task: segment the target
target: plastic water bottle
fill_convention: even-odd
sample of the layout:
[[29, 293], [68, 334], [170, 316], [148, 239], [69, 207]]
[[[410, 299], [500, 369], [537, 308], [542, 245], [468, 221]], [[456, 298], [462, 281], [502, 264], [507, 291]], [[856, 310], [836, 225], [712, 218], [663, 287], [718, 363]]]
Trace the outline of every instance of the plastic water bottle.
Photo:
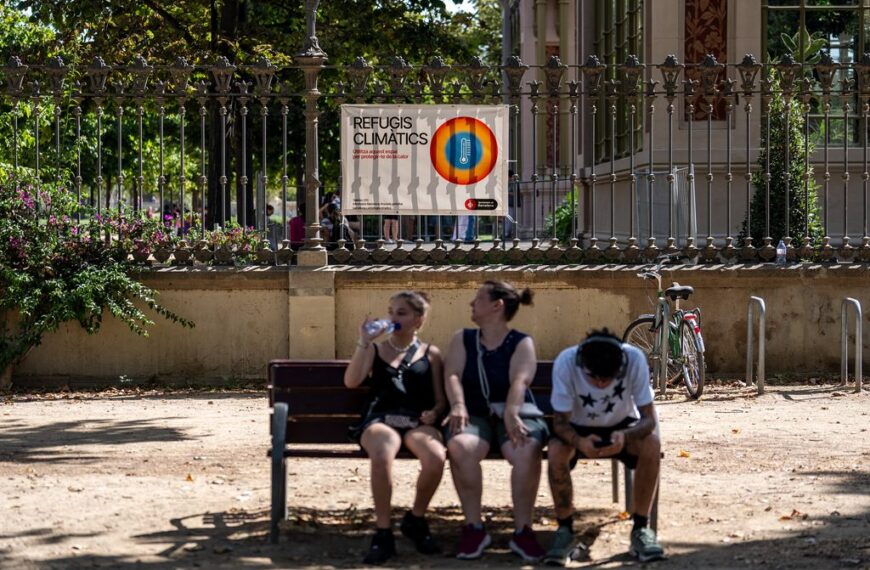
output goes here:
[[370, 322], [365, 325], [365, 332], [370, 336], [372, 336], [383, 333], [390, 333], [401, 328], [400, 324], [386, 318], [375, 320]]
[[776, 256], [775, 261], [776, 265], [786, 265], [786, 259], [787, 249], [783, 240], [780, 240], [776, 247]]

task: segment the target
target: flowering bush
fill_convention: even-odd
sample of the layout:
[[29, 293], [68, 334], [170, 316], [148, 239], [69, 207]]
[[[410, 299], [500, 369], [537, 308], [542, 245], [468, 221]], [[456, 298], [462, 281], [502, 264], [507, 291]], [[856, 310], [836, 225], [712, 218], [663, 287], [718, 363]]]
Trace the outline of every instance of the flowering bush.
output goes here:
[[206, 230], [204, 239], [210, 248], [215, 249], [222, 248], [234, 252], [234, 257], [237, 262], [246, 263], [253, 260], [257, 253], [267, 242], [261, 234], [254, 231], [250, 228], [246, 229], [231, 220], [225, 227], [211, 231]]
[[163, 248], [172, 250], [180, 241], [170, 222], [164, 222], [157, 218], [149, 218], [142, 216], [132, 216], [115, 211], [111, 211], [104, 215], [97, 214], [96, 219], [111, 230], [112, 239], [111, 247], [119, 256], [123, 256], [127, 253], [140, 254], [146, 257]]
[[[155, 302], [156, 292], [137, 281], [132, 274], [132, 262], [128, 261], [125, 247], [149, 249], [172, 239], [158, 221], [152, 227], [144, 220], [126, 221], [116, 214], [100, 216], [78, 204], [73, 194], [65, 190], [46, 186], [38, 190], [33, 185], [9, 179], [0, 180], [0, 372], [21, 359], [32, 347], [40, 344], [44, 334], [56, 330], [61, 323], [76, 320], [89, 334], [98, 331], [106, 311], [123, 321], [135, 333], [147, 337], [147, 327], [153, 323], [134, 302], [141, 299], [151, 310], [171, 321], [190, 328], [194, 324]], [[113, 242], [110, 235], [121, 237]]]

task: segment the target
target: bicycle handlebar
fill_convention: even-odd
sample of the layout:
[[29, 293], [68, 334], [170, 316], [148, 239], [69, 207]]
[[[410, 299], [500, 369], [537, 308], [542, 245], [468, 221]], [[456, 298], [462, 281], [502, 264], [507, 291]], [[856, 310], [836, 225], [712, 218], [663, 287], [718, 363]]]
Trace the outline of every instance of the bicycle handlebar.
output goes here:
[[656, 258], [657, 263], [654, 269], [648, 270], [637, 274], [637, 276], [646, 279], [659, 278], [661, 269], [668, 261], [678, 260], [681, 254], [665, 254]]

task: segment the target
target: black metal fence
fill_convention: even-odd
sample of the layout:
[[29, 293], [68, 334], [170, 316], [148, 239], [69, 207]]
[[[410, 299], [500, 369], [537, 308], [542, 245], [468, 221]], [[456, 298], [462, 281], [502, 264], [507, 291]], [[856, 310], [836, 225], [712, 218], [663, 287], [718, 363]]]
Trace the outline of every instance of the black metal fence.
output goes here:
[[[781, 239], [789, 260], [870, 261], [868, 226], [868, 116], [870, 112], [870, 53], [859, 62], [838, 64], [825, 54], [817, 65], [801, 65], [788, 58], [764, 65], [748, 54], [740, 63], [722, 64], [710, 56], [700, 64], [684, 65], [671, 56], [659, 64], [643, 64], [634, 58], [609, 67], [590, 55], [583, 65], [567, 66], [554, 57], [542, 66], [530, 66], [513, 56], [502, 69], [484, 66], [479, 60], [453, 66], [438, 58], [418, 66], [396, 57], [388, 66], [373, 66], [361, 58], [348, 67], [330, 67], [315, 41], [295, 56], [295, 65], [279, 68], [266, 61], [239, 67], [222, 58], [209, 65], [192, 65], [181, 58], [172, 65], [151, 65], [141, 58], [127, 66], [109, 66], [99, 57], [87, 66], [67, 66], [58, 58], [34, 64], [14, 57], [1, 69], [5, 82], [0, 97], [0, 127], [7, 144], [7, 169], [15, 176], [29, 175], [40, 184], [61, 184], [98, 211], [111, 206], [139, 216], [152, 208], [209, 229], [234, 221], [271, 237], [261, 258], [265, 263], [292, 263], [294, 246], [328, 250], [334, 263], [562, 263], [643, 262], [668, 252], [707, 262], [772, 261]], [[475, 223], [430, 216], [412, 216], [398, 222], [397, 235], [386, 235], [381, 216], [342, 217], [338, 206], [326, 216], [326, 191], [340, 188], [340, 179], [324, 186], [320, 176], [321, 118], [345, 102], [510, 105], [509, 161], [517, 173], [510, 184], [510, 218], [481, 218]], [[305, 167], [288, 163], [288, 140], [303, 134]], [[304, 236], [291, 236], [294, 205], [304, 205]]]

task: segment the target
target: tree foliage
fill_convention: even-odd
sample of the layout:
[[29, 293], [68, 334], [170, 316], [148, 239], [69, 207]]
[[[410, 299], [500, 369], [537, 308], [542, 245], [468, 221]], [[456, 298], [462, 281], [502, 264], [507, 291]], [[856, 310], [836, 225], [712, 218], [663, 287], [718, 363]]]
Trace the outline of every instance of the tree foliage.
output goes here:
[[[752, 181], [756, 190], [751, 201], [748, 219], [744, 219], [741, 237], [751, 236], [756, 246], [761, 245], [763, 238], [770, 237], [774, 246], [784, 237], [793, 237], [796, 245], [801, 242], [796, 237], [809, 237], [812, 243], [818, 245], [824, 233], [818, 199], [818, 185], [813, 178], [813, 168], [804, 160], [814, 152], [814, 143], [805, 136], [807, 106], [794, 97], [787, 109], [785, 100], [781, 95], [781, 87], [778, 76], [774, 75], [771, 88], [773, 92], [766, 115], [770, 124], [769, 129], [763, 125], [757, 171], [753, 175]], [[823, 43], [817, 33], [812, 35], [803, 29], [788, 37], [785, 43], [797, 51], [791, 55], [797, 60], [812, 62], [818, 60]], [[788, 197], [788, 214], [786, 214], [786, 197]], [[770, 173], [769, 184], [764, 173]]]
[[[53, 55], [61, 55], [68, 64], [87, 65], [99, 54], [111, 65], [128, 65], [140, 53], [153, 65], [171, 65], [180, 55], [197, 65], [211, 65], [219, 55], [238, 65], [254, 64], [263, 55], [279, 66], [293, 65], [293, 57], [303, 46], [306, 30], [304, 3], [278, 0], [191, 0], [181, 3], [168, 0], [145, 0], [133, 4], [125, 0], [9, 0], [0, 11], [0, 58], [20, 53], [25, 61], [40, 62]], [[328, 53], [328, 67], [321, 75], [322, 90], [320, 127], [321, 181], [332, 187], [339, 181], [338, 110], [329, 94], [338, 80], [347, 80], [333, 66], [348, 65], [361, 55], [375, 65], [385, 65], [396, 55], [418, 65], [439, 54], [451, 63], [468, 63], [474, 55], [483, 55], [487, 62], [496, 64], [500, 56], [500, 13], [497, 0], [477, 0], [475, 12], [448, 10], [448, 0], [350, 0], [320, 2], [316, 29], [321, 47]], [[228, 196], [244, 190], [248, 205], [253, 203], [254, 172], [262, 169], [258, 102], [249, 103], [246, 149], [248, 188], [240, 189], [237, 174], [242, 160], [238, 105], [231, 104], [227, 135]], [[290, 199], [302, 181], [305, 163], [303, 98], [292, 96], [289, 103], [287, 153]], [[211, 216], [219, 211], [220, 127], [217, 105], [210, 104], [206, 154]], [[270, 195], [275, 195], [280, 187], [283, 142], [276, 111], [272, 110], [266, 149]], [[136, 124], [129, 109], [123, 121], [123, 162], [126, 194], [138, 175]], [[177, 196], [180, 163], [176, 109], [167, 108], [167, 171], [169, 191]], [[116, 195], [111, 178], [117, 178], [117, 124], [110, 115], [105, 116], [102, 140], [103, 178]], [[97, 141], [92, 107], [87, 107], [82, 128], [83, 176], [86, 184], [97, 177], [96, 151]], [[157, 168], [156, 119], [153, 107], [146, 111], [145, 193], [156, 193]], [[186, 147], [194, 156], [186, 156], [186, 196], [193, 196], [197, 189], [199, 140], [195, 109], [189, 109]], [[76, 162], [69, 140], [73, 135], [72, 116], [64, 116], [66, 181], [73, 177], [68, 167]], [[288, 84], [296, 94], [304, 90], [302, 73], [287, 67], [277, 79]], [[49, 107], [40, 126], [40, 138], [47, 142], [53, 138]], [[35, 150], [28, 134], [20, 140], [22, 157], [30, 157]], [[1, 111], [3, 134], [12, 131], [10, 115]], [[11, 162], [9, 147], [0, 150], [0, 163]], [[19, 110], [23, 120], [30, 111], [24, 103]]]

